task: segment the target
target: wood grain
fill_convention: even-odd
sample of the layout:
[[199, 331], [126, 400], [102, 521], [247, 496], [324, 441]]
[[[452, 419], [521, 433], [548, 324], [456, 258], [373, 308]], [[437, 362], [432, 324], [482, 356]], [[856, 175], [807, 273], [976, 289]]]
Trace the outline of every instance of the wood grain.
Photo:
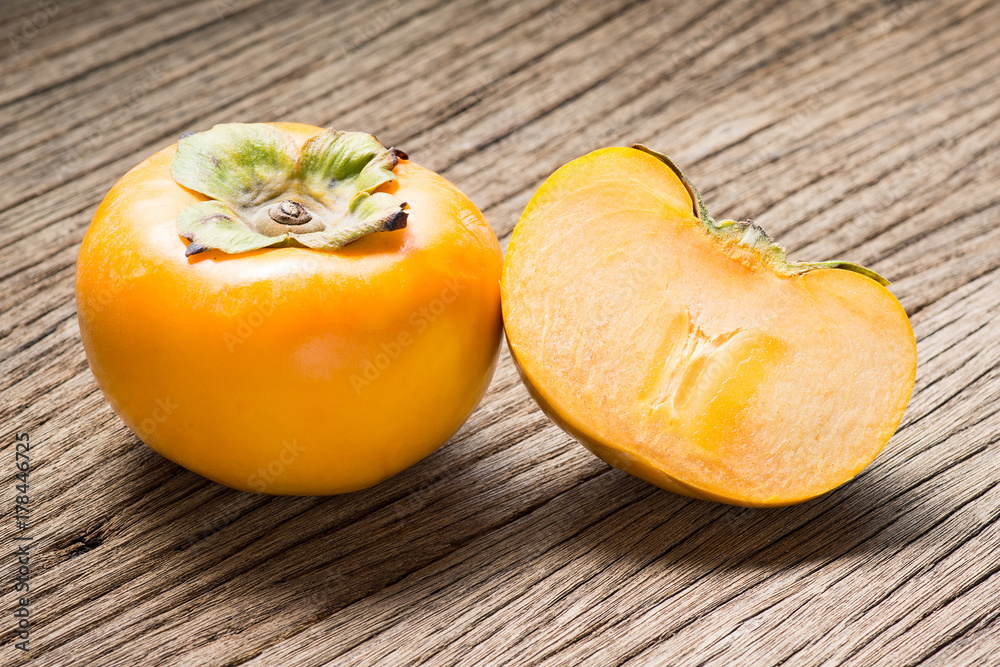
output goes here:
[[[134, 3], [10, 0], [0, 10], [0, 310], [3, 461], [13, 469], [14, 433], [29, 432], [34, 444], [30, 655], [14, 649], [14, 558], [4, 562], [1, 665], [581, 664], [1000, 665], [1000, 213], [1000, 5], [990, 0], [932, 2], [732, 0], [705, 3], [567, 0], [349, 3], [226, 0]], [[146, 448], [119, 422], [95, 386], [81, 347], [73, 297], [74, 262], [82, 235], [102, 195], [128, 168], [188, 130], [249, 120], [292, 120], [369, 131], [455, 182], [481, 206], [503, 243], [540, 182], [561, 164], [599, 146], [643, 142], [673, 155], [699, 185], [715, 216], [755, 219], [800, 260], [842, 258], [863, 262], [890, 278], [915, 327], [919, 360], [916, 390], [900, 429], [880, 458], [856, 480], [814, 502], [777, 510], [746, 510], [676, 497], [605, 466], [547, 421], [521, 386], [506, 351], [486, 400], [454, 439], [427, 460], [371, 490], [333, 498], [275, 498], [233, 492], [177, 467]], [[13, 482], [7, 482], [2, 552], [14, 552]]]

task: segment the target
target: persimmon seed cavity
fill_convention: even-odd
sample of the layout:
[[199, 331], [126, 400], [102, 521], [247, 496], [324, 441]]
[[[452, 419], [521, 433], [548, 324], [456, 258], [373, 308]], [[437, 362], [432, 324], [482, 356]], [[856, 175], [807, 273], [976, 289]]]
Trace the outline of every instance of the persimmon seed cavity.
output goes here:
[[268, 210], [269, 216], [276, 222], [287, 225], [299, 225], [307, 223], [312, 219], [312, 215], [299, 203], [293, 200], [283, 200], [278, 205], [274, 206]]

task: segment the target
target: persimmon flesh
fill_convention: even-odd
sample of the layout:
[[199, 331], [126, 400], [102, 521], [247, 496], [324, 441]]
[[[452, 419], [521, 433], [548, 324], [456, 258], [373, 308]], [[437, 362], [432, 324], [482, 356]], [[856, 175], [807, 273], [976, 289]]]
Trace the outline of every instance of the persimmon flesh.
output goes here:
[[514, 232], [507, 250], [501, 288], [504, 320], [511, 353], [529, 390], [551, 418], [609, 464], [671, 491], [699, 498], [747, 506], [787, 505], [818, 496], [853, 478], [875, 458], [897, 428], [914, 385], [916, 358], [914, 335], [904, 310], [876, 273], [846, 262], [787, 263], [783, 251], [754, 224], [711, 220], [696, 192], [669, 159], [639, 146], [597, 150], [557, 170], [534, 195]]

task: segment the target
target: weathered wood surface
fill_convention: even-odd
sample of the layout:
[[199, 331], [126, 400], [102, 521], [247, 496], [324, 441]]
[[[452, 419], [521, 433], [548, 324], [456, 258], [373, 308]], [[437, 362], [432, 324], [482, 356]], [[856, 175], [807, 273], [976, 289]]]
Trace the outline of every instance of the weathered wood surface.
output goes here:
[[[963, 2], [657, 2], [384, 0], [376, 3], [6, 0], [0, 6], [0, 307], [2, 311], [3, 613], [0, 664], [72, 665], [569, 664], [1000, 664], [1000, 145], [1000, 4], [990, 0]], [[87, 368], [74, 313], [73, 276], [77, 247], [100, 198], [129, 167], [186, 131], [225, 121], [273, 119], [368, 129], [454, 181], [479, 204], [504, 242], [533, 189], [560, 164], [599, 146], [640, 141], [671, 153], [698, 183], [715, 215], [756, 219], [799, 259], [845, 258], [866, 263], [890, 278], [915, 327], [920, 360], [916, 389], [900, 430], [875, 464], [853, 482], [814, 502], [778, 510], [744, 510], [673, 496], [603, 465], [550, 423], [521, 387], [506, 352], [485, 402], [453, 441], [414, 468], [368, 491], [332, 498], [276, 498], [232, 492], [175, 466], [144, 447], [111, 412]], [[14, 433], [29, 432], [34, 446], [30, 655], [14, 650]]]

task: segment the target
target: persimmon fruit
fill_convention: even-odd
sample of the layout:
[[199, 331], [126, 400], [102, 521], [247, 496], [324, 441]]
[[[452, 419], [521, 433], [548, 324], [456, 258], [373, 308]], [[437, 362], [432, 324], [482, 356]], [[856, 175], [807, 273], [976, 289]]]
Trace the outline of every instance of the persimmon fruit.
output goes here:
[[278, 494], [334, 494], [366, 488], [419, 461], [445, 442], [475, 408], [491, 379], [502, 334], [499, 289], [502, 255], [495, 235], [475, 205], [446, 179], [406, 159], [402, 152], [382, 147], [372, 135], [290, 123], [221, 125], [185, 138], [134, 167], [114, 186], [96, 212], [79, 252], [76, 286], [80, 329], [90, 367], [109, 403], [132, 431], [161, 455], [201, 475], [237, 489]]
[[794, 263], [756, 224], [712, 220], [696, 191], [669, 158], [641, 146], [600, 149], [569, 163], [550, 176], [531, 199], [508, 244], [501, 287], [504, 322], [511, 353], [529, 390], [549, 416], [605, 462], [663, 488], [688, 496], [746, 506], [788, 505], [816, 497], [852, 479], [874, 459], [898, 427], [913, 388], [916, 365], [915, 339], [906, 313], [878, 274], [848, 262]]

